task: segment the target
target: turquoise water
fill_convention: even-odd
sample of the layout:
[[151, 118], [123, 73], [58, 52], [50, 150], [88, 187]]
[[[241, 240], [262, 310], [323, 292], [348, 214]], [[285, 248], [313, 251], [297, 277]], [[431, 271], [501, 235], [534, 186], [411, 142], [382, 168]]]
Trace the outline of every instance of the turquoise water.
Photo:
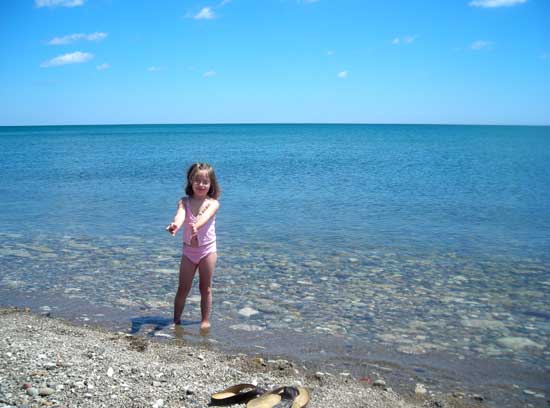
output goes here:
[[[392, 351], [391, 360], [406, 366], [410, 357], [478, 363], [480, 378], [484, 366], [509, 363], [529, 373], [517, 380], [519, 402], [544, 403], [544, 398], [521, 393], [525, 388], [548, 397], [550, 361], [550, 127], [497, 126], [331, 125], [151, 125], [135, 126], [0, 127], [0, 304], [20, 303], [23, 294], [48, 298], [43, 307], [63, 309], [64, 302], [85, 303], [128, 314], [170, 316], [181, 240], [163, 232], [182, 193], [185, 170], [194, 161], [207, 161], [214, 165], [223, 191], [218, 219], [218, 243], [220, 258], [215, 278], [213, 338], [238, 343], [246, 333], [251, 344], [269, 337], [272, 346], [289, 331], [328, 341], [323, 353], [364, 361], [358, 367], [368, 367], [369, 358], [356, 352], [368, 346]], [[199, 317], [197, 295], [194, 291], [185, 312], [191, 328]], [[247, 306], [258, 313], [248, 317], [238, 313]], [[339, 350], [332, 342], [349, 342], [351, 348]], [[512, 387], [512, 380], [503, 376], [499, 384]]]

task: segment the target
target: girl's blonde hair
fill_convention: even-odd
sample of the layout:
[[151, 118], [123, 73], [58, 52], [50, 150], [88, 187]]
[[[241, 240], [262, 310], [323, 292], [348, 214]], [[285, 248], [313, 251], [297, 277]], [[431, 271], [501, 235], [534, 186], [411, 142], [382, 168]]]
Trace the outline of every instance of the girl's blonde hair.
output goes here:
[[186, 194], [190, 197], [194, 196], [193, 195], [193, 190], [192, 186], [195, 179], [199, 171], [206, 171], [210, 181], [210, 186], [209, 190], [207, 194], [210, 198], [218, 199], [221, 193], [213, 167], [207, 163], [203, 163], [197, 162], [190, 166], [187, 172], [187, 184], [185, 190]]

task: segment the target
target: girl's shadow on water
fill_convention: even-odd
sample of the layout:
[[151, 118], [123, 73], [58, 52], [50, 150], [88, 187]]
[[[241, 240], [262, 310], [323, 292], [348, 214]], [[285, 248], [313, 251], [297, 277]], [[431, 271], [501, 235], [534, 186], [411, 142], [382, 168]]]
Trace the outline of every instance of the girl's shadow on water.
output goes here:
[[148, 336], [149, 337], [171, 337], [175, 335], [176, 338], [181, 337], [185, 334], [188, 334], [183, 327], [187, 326], [200, 324], [200, 321], [183, 320], [181, 325], [173, 326], [173, 320], [169, 318], [158, 316], [138, 316], [130, 319], [131, 325], [130, 333], [133, 335], [140, 333]]

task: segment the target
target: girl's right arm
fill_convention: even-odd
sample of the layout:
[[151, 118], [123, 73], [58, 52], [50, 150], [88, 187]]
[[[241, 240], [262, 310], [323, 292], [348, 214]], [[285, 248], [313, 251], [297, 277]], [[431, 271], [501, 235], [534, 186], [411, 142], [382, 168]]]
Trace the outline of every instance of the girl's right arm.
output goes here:
[[178, 230], [179, 230], [185, 219], [186, 212], [185, 211], [185, 204], [184, 199], [180, 199], [177, 206], [177, 210], [173, 220], [166, 228], [167, 231], [173, 236], [175, 236]]

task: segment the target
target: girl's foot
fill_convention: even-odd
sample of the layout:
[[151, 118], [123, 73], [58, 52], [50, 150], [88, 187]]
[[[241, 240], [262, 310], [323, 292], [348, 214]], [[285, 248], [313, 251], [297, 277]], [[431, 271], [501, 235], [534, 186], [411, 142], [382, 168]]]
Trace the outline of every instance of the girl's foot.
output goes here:
[[173, 330], [174, 334], [177, 339], [183, 339], [183, 338], [186, 333], [184, 330], [183, 325], [174, 325]]
[[200, 326], [200, 330], [208, 330], [211, 326], [209, 322], [207, 321], [203, 321], [205, 322], [201, 322]]

